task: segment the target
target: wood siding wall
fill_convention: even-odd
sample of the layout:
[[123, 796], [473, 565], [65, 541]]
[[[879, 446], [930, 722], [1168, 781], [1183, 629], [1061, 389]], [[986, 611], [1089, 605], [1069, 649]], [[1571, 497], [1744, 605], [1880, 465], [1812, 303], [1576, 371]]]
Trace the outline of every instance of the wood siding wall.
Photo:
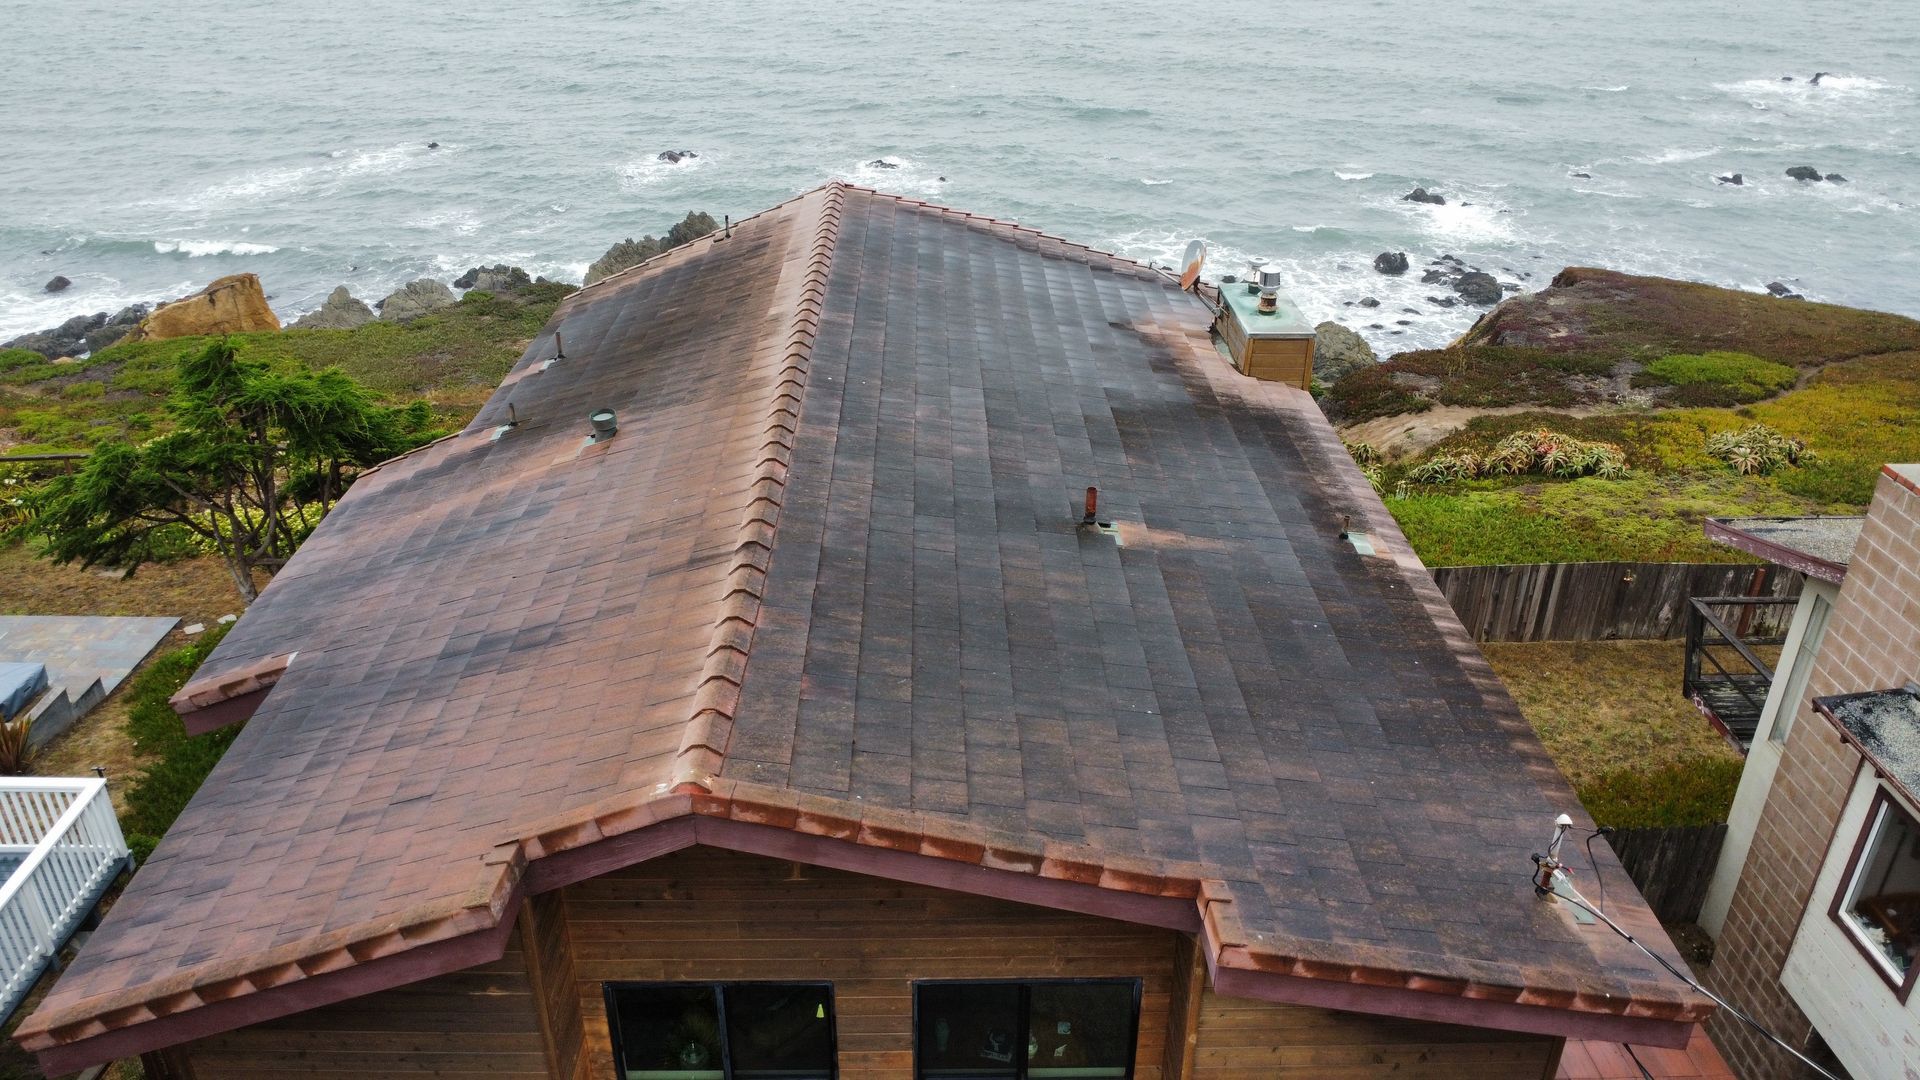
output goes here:
[[244, 1080], [248, 1078], [300, 1077], [304, 1080], [365, 1080], [420, 1077], [543, 1080], [549, 1076], [549, 1063], [518, 931], [499, 961], [212, 1037], [190, 1044], [183, 1052], [192, 1080]]
[[913, 1071], [913, 981], [920, 979], [1029, 979], [1135, 977], [1144, 980], [1134, 1076], [1140, 1080], [1350, 1080], [1390, 1076], [1404, 1080], [1532, 1080], [1553, 1075], [1560, 1039], [1225, 998], [1212, 993], [1198, 948], [1180, 933], [764, 858], [697, 847], [528, 900], [501, 961], [187, 1044], [165, 1055], [179, 1080], [299, 1077], [308, 1080], [432, 1077], [514, 1080], [616, 1078], [602, 986], [611, 981], [831, 981], [842, 1080], [904, 1080]]
[[588, 1075], [615, 1076], [602, 984], [619, 980], [831, 980], [842, 1079], [909, 1078], [913, 1069], [912, 982], [924, 978], [1024, 978], [1141, 977], [1144, 981], [1135, 1075], [1142, 1080], [1161, 1080], [1177, 933], [774, 860], [696, 848], [563, 889], [587, 1039]]
[[527, 969], [548, 1049], [550, 1074], [559, 1080], [578, 1080], [585, 1076], [584, 1035], [583, 1017], [567, 924], [561, 899], [556, 893], [531, 898], [523, 905], [519, 932], [527, 947]]
[[1193, 1080], [1351, 1080], [1386, 1077], [1409, 1080], [1550, 1080], [1558, 1065], [1562, 1039], [1222, 997], [1208, 990], [1202, 996]]

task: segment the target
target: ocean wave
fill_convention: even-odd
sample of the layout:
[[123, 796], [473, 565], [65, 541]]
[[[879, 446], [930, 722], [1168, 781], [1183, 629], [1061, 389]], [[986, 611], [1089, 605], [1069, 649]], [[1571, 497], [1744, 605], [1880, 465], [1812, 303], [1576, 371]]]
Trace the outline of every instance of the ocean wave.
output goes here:
[[1336, 170], [1334, 174], [1337, 178], [1346, 181], [1359, 181], [1372, 178], [1375, 174], [1371, 172], [1349, 172]]
[[629, 161], [619, 166], [620, 185], [623, 191], [630, 193], [707, 167], [714, 159], [710, 153], [702, 152], [696, 156], [683, 158], [677, 162], [660, 160], [656, 151]]
[[918, 161], [899, 155], [886, 155], [876, 158], [868, 158], [847, 169], [834, 173], [834, 178], [888, 193], [927, 196], [938, 194], [947, 186], [947, 179]]
[[1138, 178], [1140, 183], [1147, 186], [1162, 186], [1174, 183], [1172, 179], [1162, 179], [1147, 177]]
[[444, 144], [430, 151], [424, 143], [411, 142], [382, 148], [333, 150], [322, 164], [280, 167], [252, 170], [185, 195], [142, 200], [135, 205], [196, 214], [236, 203], [260, 203], [294, 195], [317, 196], [331, 195], [353, 181], [367, 177], [386, 175], [417, 167], [438, 156], [458, 152], [458, 147]]
[[1581, 89], [1594, 92], [1613, 93], [1624, 92], [1631, 87], [1625, 84], [1617, 86], [1583, 86]]
[[189, 295], [204, 286], [205, 282], [192, 279], [182, 280], [144, 295], [135, 292], [118, 279], [103, 274], [73, 273], [73, 286], [59, 294], [47, 294], [36, 289], [0, 292], [0, 341], [52, 328], [73, 317], [102, 311], [113, 313], [133, 304]]
[[1640, 163], [1656, 165], [1676, 163], [1697, 160], [1711, 156], [1722, 151], [1722, 147], [1714, 146], [1703, 149], [1685, 149], [1669, 148], [1654, 154], [1640, 156], [1632, 159]]
[[164, 254], [181, 254], [191, 258], [197, 258], [218, 255], [249, 255], [270, 254], [280, 250], [278, 246], [248, 242], [211, 240], [205, 241], [183, 240], [153, 241], [154, 252]]
[[[1418, 272], [1392, 278], [1378, 273], [1371, 266], [1372, 255], [1359, 249], [1316, 253], [1254, 252], [1232, 243], [1199, 236], [1208, 246], [1202, 278], [1217, 284], [1224, 275], [1240, 275], [1255, 254], [1282, 271], [1285, 291], [1311, 323], [1334, 320], [1362, 335], [1384, 357], [1403, 350], [1442, 347], [1466, 331], [1486, 309], [1464, 304], [1449, 308], [1427, 302], [1426, 295], [1447, 292], [1444, 287], [1420, 282]], [[1177, 266], [1194, 235], [1145, 228], [1095, 241], [1094, 246], [1161, 266]], [[1493, 271], [1500, 265], [1488, 259], [1474, 260], [1460, 248], [1451, 248], [1462, 257]], [[1380, 300], [1380, 307], [1372, 309], [1350, 306], [1368, 295]], [[1418, 267], [1432, 257], [1432, 252], [1408, 251]], [[1402, 308], [1416, 308], [1421, 314], [1410, 317]], [[1514, 280], [1509, 274], [1499, 273], [1501, 280]]]
[[1757, 78], [1713, 84], [1715, 90], [1745, 99], [1756, 108], [1767, 108], [1766, 101], [1813, 105], [1840, 102], [1856, 103], [1892, 92], [1896, 93], [1908, 90], [1904, 85], [1871, 76], [1825, 74], [1817, 85], [1806, 77], [1796, 76], [1790, 81], [1780, 78]]
[[1502, 212], [1504, 208], [1478, 201], [1463, 195], [1459, 201], [1450, 201], [1444, 205], [1419, 204], [1396, 200], [1388, 204], [1395, 211], [1418, 221], [1423, 232], [1432, 238], [1458, 245], [1510, 243], [1517, 237], [1511, 214]]

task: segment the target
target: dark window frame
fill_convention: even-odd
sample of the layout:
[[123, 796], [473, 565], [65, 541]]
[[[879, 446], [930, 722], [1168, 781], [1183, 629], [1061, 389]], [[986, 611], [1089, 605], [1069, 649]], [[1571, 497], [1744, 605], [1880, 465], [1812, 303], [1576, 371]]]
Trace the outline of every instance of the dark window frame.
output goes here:
[[1878, 956], [1851, 924], [1844, 908], [1872, 840], [1886, 813], [1900, 814], [1920, 832], [1920, 815], [1915, 814], [1884, 785], [1876, 783], [1875, 795], [1869, 807], [1865, 820], [1829, 905], [1828, 915], [1842, 935], [1861, 955], [1868, 965], [1895, 994], [1897, 1001], [1904, 1005], [1920, 977], [1920, 959], [1910, 963], [1903, 978], [1898, 978], [1889, 970], [1884, 957]]
[[728, 987], [806, 987], [824, 990], [828, 1025], [829, 1076], [835, 1080], [840, 1076], [837, 1034], [838, 1015], [833, 983], [828, 980], [769, 979], [765, 980], [620, 980], [603, 982], [603, 1002], [606, 1010], [616, 1080], [625, 1080], [627, 1070], [623, 1053], [618, 1012], [613, 995], [622, 990], [706, 988], [715, 995], [719, 1047], [721, 1055], [720, 1070], [727, 1080], [733, 1077], [732, 1051], [725, 992]]
[[913, 1043], [913, 1063], [912, 1080], [926, 1080], [921, 1059], [920, 994], [921, 987], [996, 986], [1014, 986], [1019, 988], [1017, 1015], [1021, 1026], [1015, 1038], [1016, 1074], [1021, 1080], [1028, 1080], [1027, 1050], [1031, 1007], [1031, 988], [1036, 987], [1094, 985], [1129, 986], [1132, 992], [1132, 1006], [1127, 1041], [1127, 1062], [1123, 1080], [1134, 1080], [1138, 1066], [1138, 1053], [1144, 981], [1141, 977], [1050, 978], [921, 979], [912, 981], [911, 1036]]

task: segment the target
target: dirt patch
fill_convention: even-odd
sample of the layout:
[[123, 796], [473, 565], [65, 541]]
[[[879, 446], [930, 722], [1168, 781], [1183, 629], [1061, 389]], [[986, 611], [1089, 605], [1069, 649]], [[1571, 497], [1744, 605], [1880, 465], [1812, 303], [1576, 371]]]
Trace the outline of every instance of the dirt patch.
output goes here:
[[[1489, 407], [1448, 406], [1440, 405], [1422, 412], [1377, 418], [1340, 428], [1341, 438], [1350, 443], [1368, 442], [1389, 461], [1399, 460], [1419, 454], [1476, 418], [1487, 416], [1509, 415], [1540, 411], [1529, 406]], [[1596, 415], [1599, 409], [1570, 409], [1561, 411], [1576, 417]]]

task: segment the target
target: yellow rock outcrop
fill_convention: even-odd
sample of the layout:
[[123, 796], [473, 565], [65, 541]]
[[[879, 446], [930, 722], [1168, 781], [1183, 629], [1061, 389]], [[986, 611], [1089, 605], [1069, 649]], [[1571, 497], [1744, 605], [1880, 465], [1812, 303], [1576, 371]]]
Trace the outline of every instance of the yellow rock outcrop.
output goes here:
[[228, 276], [215, 280], [199, 293], [164, 305], [140, 322], [125, 340], [134, 341], [278, 330], [282, 325], [267, 304], [258, 276], [248, 273]]

